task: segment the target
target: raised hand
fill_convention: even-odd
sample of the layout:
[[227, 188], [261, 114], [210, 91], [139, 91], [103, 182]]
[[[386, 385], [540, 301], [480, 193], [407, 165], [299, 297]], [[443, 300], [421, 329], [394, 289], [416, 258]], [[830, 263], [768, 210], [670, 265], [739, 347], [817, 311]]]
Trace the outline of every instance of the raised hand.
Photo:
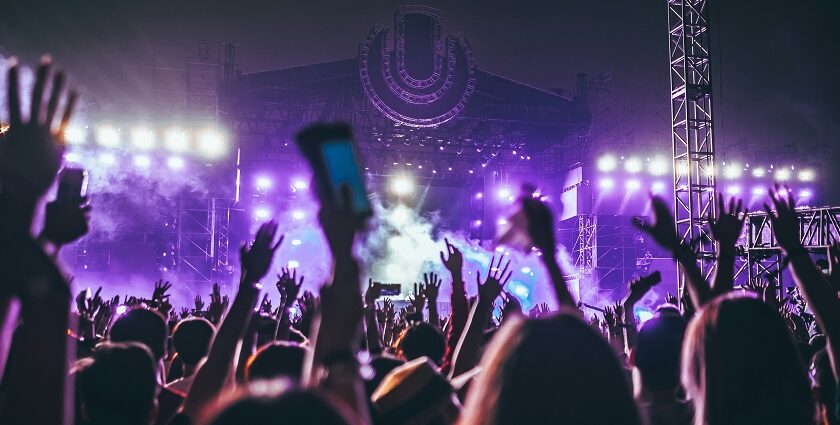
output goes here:
[[678, 305], [678, 301], [677, 297], [669, 292], [666, 295], [665, 299], [666, 303], [674, 305]]
[[191, 313], [189, 309], [186, 307], [182, 307], [180, 311], [180, 319], [185, 319], [189, 317]]
[[165, 281], [161, 279], [155, 282], [154, 287], [152, 298], [152, 302], [161, 303], [171, 296], [166, 292], [173, 286], [169, 281]]
[[259, 308], [260, 312], [265, 313], [270, 315], [273, 313], [273, 309], [272, 302], [268, 296], [268, 294], [264, 294], [264, 296], [262, 300]]
[[[194, 312], [198, 313], [203, 311], [205, 304], [200, 295], [196, 295], [194, 301]], [[211, 301], [213, 295], [211, 293]]]
[[711, 235], [718, 243], [718, 250], [733, 250], [742, 231], [746, 217], [745, 213], [746, 211], [743, 207], [743, 201], [739, 199], [736, 202], [735, 198], [730, 199], [727, 208], [723, 195], [719, 193], [717, 197], [718, 209], [718, 216], [716, 219], [709, 215], [708, 217]]
[[87, 297], [87, 291], [81, 291], [76, 298], [76, 303], [78, 312], [81, 317], [88, 320], [93, 320], [103, 303], [103, 300], [100, 295], [103, 287], [99, 287], [92, 297]]
[[799, 238], [799, 220], [795, 210], [795, 201], [789, 188], [784, 189], [776, 183], [775, 187], [770, 189], [770, 198], [775, 210], [774, 212], [769, 205], [765, 204], [764, 208], [772, 224], [774, 233], [777, 241], [782, 249], [787, 253], [804, 249]]
[[41, 233], [41, 237], [59, 246], [71, 243], [79, 239], [88, 233], [89, 229], [91, 205], [85, 205], [87, 200], [84, 198], [77, 202], [68, 203], [70, 202], [55, 201], [49, 202], [46, 206], [44, 227]]
[[220, 321], [226, 310], [228, 301], [223, 299], [221, 295], [219, 283], [214, 283], [212, 291], [210, 295], [210, 302], [206, 313], [207, 319], [214, 323], [218, 323]]
[[424, 283], [422, 286], [422, 291], [424, 295], [429, 301], [429, 303], [437, 302], [436, 301], [438, 297], [439, 291], [442, 281], [435, 272], [432, 272], [423, 274], [424, 279]]
[[416, 312], [422, 315], [426, 304], [425, 288], [423, 284], [414, 283], [414, 290], [413, 295], [409, 298], [409, 302]]
[[275, 222], [270, 221], [261, 225], [250, 248], [245, 245], [240, 248], [240, 253], [242, 268], [242, 284], [248, 286], [255, 284], [264, 278], [270, 268], [275, 252], [279, 247], [283, 240], [282, 234], [275, 243], [278, 226]]
[[492, 305], [501, 292], [503, 288], [507, 283], [511, 277], [513, 272], [508, 270], [510, 265], [510, 259], [505, 263], [504, 267], [501, 267], [504, 256], [499, 256], [498, 263], [494, 255], [491, 260], [484, 283], [481, 283], [479, 273], [476, 274], [476, 280], [478, 288], [479, 298], [479, 302], [490, 304]]
[[385, 318], [385, 323], [389, 322], [393, 323], [395, 319], [395, 308], [393, 304], [390, 300], [386, 299], [383, 302], [382, 310], [384, 314]]
[[281, 274], [277, 274], [278, 280], [276, 286], [283, 299], [282, 306], [289, 307], [297, 300], [304, 281], [304, 276], [300, 277], [299, 282], [297, 279], [297, 268], [290, 269], [285, 267], [281, 269]]
[[461, 276], [463, 265], [463, 256], [462, 252], [445, 238], [446, 250], [445, 252], [440, 252], [441, 261], [450, 273], [454, 275]]
[[365, 293], [364, 299], [367, 306], [373, 306], [376, 300], [381, 296], [382, 288], [382, 283], [373, 281], [372, 278], [369, 278], [368, 285], [367, 289]]
[[657, 273], [654, 273], [648, 276], [636, 278], [630, 282], [629, 287], [628, 295], [625, 301], [625, 305], [630, 304], [634, 304], [643, 298], [651, 288], [661, 282], [661, 274]]
[[64, 134], [75, 107], [76, 97], [75, 92], [71, 92], [65, 103], [64, 111], [57, 125], [54, 125], [57, 111], [64, 91], [65, 77], [62, 72], [56, 73], [52, 80], [52, 90], [45, 106], [44, 94], [51, 71], [51, 64], [49, 58], [43, 58], [38, 70], [32, 94], [29, 122], [23, 122], [19, 94], [19, 72], [17, 64], [13, 62], [8, 71], [8, 102], [10, 127], [4, 137], [0, 138], [0, 176], [15, 182], [14, 189], [17, 193], [25, 194], [28, 199], [34, 201], [41, 197], [52, 184], [53, 180], [61, 165], [64, 148]]
[[674, 219], [666, 202], [662, 197], [657, 196], [653, 196], [651, 200], [654, 214], [654, 224], [649, 224], [639, 221], [634, 221], [636, 227], [648, 234], [661, 246], [672, 251], [677, 251], [680, 245], [680, 240], [677, 234]]
[[528, 224], [528, 232], [534, 246], [537, 248], [546, 256], [553, 259], [556, 253], [556, 241], [554, 225], [554, 215], [548, 206], [541, 199], [527, 196], [522, 198], [522, 205]]

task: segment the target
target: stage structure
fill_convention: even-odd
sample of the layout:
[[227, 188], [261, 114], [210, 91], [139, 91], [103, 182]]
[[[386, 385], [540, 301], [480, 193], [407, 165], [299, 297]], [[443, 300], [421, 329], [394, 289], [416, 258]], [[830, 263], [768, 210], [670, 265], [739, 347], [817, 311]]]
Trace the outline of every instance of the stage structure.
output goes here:
[[[716, 217], [715, 197], [716, 193], [714, 128], [713, 123], [713, 96], [710, 31], [709, 20], [711, 0], [668, 0], [669, 56], [671, 97], [671, 113], [674, 183], [674, 210], [677, 232], [683, 240], [692, 241], [697, 244], [701, 267], [705, 276], [711, 274], [708, 260], [714, 258], [715, 252], [714, 242], [708, 233], [707, 216]], [[681, 272], [679, 276], [680, 291], [684, 286], [684, 279]]]
[[[554, 92], [533, 87], [499, 76], [478, 68], [469, 43], [464, 36], [445, 36], [440, 11], [426, 7], [407, 6], [397, 9], [393, 31], [381, 26], [374, 27], [361, 44], [356, 58], [244, 75], [224, 82], [220, 94], [220, 119], [232, 132], [240, 147], [243, 180], [254, 170], [282, 164], [288, 172], [305, 172], [306, 168], [294, 145], [294, 134], [302, 127], [315, 121], [344, 121], [353, 125], [368, 175], [372, 181], [407, 172], [419, 185], [488, 188], [494, 183], [527, 181], [559, 189], [564, 173], [586, 153], [585, 139], [577, 136], [586, 133], [590, 124], [590, 112], [580, 97], [570, 99]], [[481, 220], [484, 224], [474, 233], [483, 238], [492, 237], [491, 220]]]

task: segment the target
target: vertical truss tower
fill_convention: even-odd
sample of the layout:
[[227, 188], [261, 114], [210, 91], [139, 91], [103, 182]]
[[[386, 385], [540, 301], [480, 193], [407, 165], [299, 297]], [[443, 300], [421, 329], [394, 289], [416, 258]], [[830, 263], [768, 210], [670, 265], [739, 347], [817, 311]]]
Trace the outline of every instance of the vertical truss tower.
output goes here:
[[[694, 242], [699, 250], [700, 266], [705, 274], [712, 272], [706, 264], [715, 255], [714, 242], [707, 232], [707, 216], [715, 217], [717, 213], [715, 203], [716, 190], [714, 133], [712, 103], [713, 94], [711, 61], [709, 20], [711, 0], [667, 0], [668, 8], [672, 138], [674, 168], [674, 209], [677, 232], [683, 240]], [[679, 288], [683, 289], [684, 279], [680, 273]]]

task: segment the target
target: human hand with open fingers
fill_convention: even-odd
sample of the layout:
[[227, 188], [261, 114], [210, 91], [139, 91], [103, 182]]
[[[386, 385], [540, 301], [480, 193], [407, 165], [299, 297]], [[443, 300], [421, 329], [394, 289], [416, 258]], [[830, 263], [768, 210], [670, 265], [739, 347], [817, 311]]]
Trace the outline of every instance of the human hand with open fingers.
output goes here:
[[382, 283], [373, 281], [372, 278], [369, 278], [367, 289], [364, 298], [366, 306], [370, 307], [374, 306], [377, 299], [380, 298], [382, 290]]
[[718, 214], [717, 218], [713, 218], [710, 213], [708, 217], [711, 236], [718, 242], [718, 249], [722, 252], [729, 252], [733, 250], [742, 231], [746, 217], [746, 211], [743, 207], [743, 200], [732, 198], [726, 203], [722, 194], [718, 193], [717, 198], [718, 210]]
[[481, 283], [480, 273], [476, 273], [476, 281], [478, 289], [480, 303], [484, 303], [488, 305], [492, 305], [501, 293], [503, 288], [511, 278], [513, 272], [508, 270], [511, 262], [509, 259], [502, 268], [503, 255], [499, 255], [498, 262], [494, 254], [491, 260], [484, 283]]
[[424, 295], [429, 301], [431, 303], [436, 301], [438, 297], [439, 291], [442, 281], [435, 272], [428, 273], [423, 273], [424, 283], [422, 286], [422, 290]]
[[203, 311], [205, 304], [200, 295], [196, 295], [194, 299], [194, 310], [195, 312], [199, 312]]
[[423, 284], [414, 283], [414, 290], [413, 295], [409, 297], [409, 302], [416, 312], [422, 313], [424, 311], [426, 303], [425, 288]]
[[89, 232], [90, 216], [91, 206], [87, 204], [87, 198], [85, 197], [76, 202], [68, 202], [54, 201], [47, 203], [45, 210], [45, 217], [43, 229], [41, 233], [41, 237], [59, 246], [65, 245], [73, 242], [81, 238]]
[[454, 275], [459, 275], [462, 273], [463, 263], [463, 256], [462, 252], [445, 238], [446, 250], [440, 252], [441, 261], [450, 273]]
[[278, 290], [285, 299], [282, 305], [286, 307], [290, 306], [297, 300], [304, 281], [304, 276], [301, 274], [299, 281], [297, 278], [297, 268], [291, 268], [285, 267], [281, 269], [281, 274], [278, 274], [278, 281], [276, 283]]
[[[49, 56], [43, 56], [37, 71], [30, 104], [29, 122], [23, 120], [19, 92], [19, 68], [16, 62], [12, 62], [8, 69], [7, 91], [10, 126], [4, 137], [0, 137], [0, 177], [16, 182], [13, 186], [16, 193], [24, 194], [29, 201], [37, 201], [50, 187], [56, 174], [61, 166], [64, 149], [64, 135], [74, 110], [77, 97], [76, 92], [71, 92], [66, 99], [61, 117], [56, 121], [57, 114], [65, 88], [65, 76], [62, 71], [51, 75], [52, 64]], [[47, 85], [50, 80], [52, 88], [48, 100], [44, 98]]]
[[245, 245], [240, 248], [240, 253], [242, 268], [242, 280], [241, 285], [252, 286], [264, 278], [271, 266], [274, 255], [284, 239], [283, 235], [277, 236], [278, 225], [274, 221], [270, 221], [261, 225], [250, 248]]
[[99, 287], [95, 293], [90, 297], [87, 296], [87, 290], [81, 291], [76, 298], [76, 303], [78, 312], [81, 317], [87, 320], [93, 320], [103, 303], [103, 300], [100, 295], [103, 287]]
[[800, 224], [799, 219], [795, 211], [795, 200], [789, 187], [783, 187], [777, 183], [769, 192], [772, 207], [765, 203], [764, 208], [772, 224], [775, 237], [780, 247], [788, 254], [792, 252], [804, 249], [801, 242], [799, 228]]
[[655, 273], [647, 276], [637, 278], [632, 280], [629, 285], [628, 297], [625, 300], [625, 304], [634, 304], [643, 298], [650, 290], [654, 286], [661, 282], [661, 274]]
[[672, 251], [676, 251], [680, 245], [680, 240], [676, 231], [676, 227], [673, 216], [664, 198], [654, 195], [651, 198], [652, 207], [654, 215], [654, 222], [650, 224], [638, 221], [633, 221], [634, 225], [642, 231], [648, 234], [661, 246]]
[[173, 286], [169, 281], [165, 281], [162, 279], [160, 279], [154, 283], [154, 288], [152, 297], [152, 301], [157, 302], [161, 302], [171, 296], [166, 292]]
[[382, 310], [384, 314], [385, 318], [385, 323], [389, 322], [393, 323], [395, 319], [395, 311], [394, 304], [388, 299], [384, 299]]

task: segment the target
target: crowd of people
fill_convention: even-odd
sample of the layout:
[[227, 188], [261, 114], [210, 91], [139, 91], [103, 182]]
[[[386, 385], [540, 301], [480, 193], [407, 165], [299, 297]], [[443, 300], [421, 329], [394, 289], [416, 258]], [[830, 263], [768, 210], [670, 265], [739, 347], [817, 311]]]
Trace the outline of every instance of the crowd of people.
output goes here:
[[[780, 187], [770, 188], [767, 213], [796, 285], [790, 292], [780, 288], [772, 277], [741, 287], [734, 286], [735, 247], [746, 217], [740, 202], [718, 199], [716, 216], [707, 223], [717, 248], [715, 272], [708, 278], [702, 273], [693, 247], [676, 233], [674, 219], [663, 199], [653, 197], [653, 222], [637, 226], [672, 253], [687, 281], [683, 298], [669, 297], [644, 324], [636, 319], [633, 308], [658, 282], [658, 276], [644, 276], [628, 284], [628, 296], [595, 318], [580, 310], [557, 259], [553, 215], [547, 203], [527, 195], [520, 200], [532, 246], [539, 252], [558, 310], [540, 305], [527, 313], [505, 287], [513, 272], [510, 257], [500, 253], [466, 290], [463, 253], [447, 240], [439, 257], [450, 276], [425, 273], [407, 307], [401, 308], [381, 296], [383, 285], [368, 278], [353, 248], [367, 222], [340, 205], [322, 204], [318, 219], [331, 251], [332, 279], [315, 294], [304, 291], [301, 271], [284, 269], [276, 280], [268, 275], [284, 231], [271, 221], [262, 225], [251, 243], [242, 247], [239, 285], [228, 299], [216, 285], [208, 301], [197, 296], [193, 306], [173, 306], [169, 300], [170, 282], [160, 281], [131, 295], [103, 298], [100, 290], [70, 295], [71, 279], [55, 261], [58, 250], [88, 233], [88, 205], [56, 199], [40, 208], [62, 165], [63, 133], [72, 115], [76, 95], [64, 99], [64, 76], [44, 61], [37, 70], [28, 120], [22, 118], [17, 65], [9, 66], [8, 97], [10, 127], [0, 138], [0, 256], [4, 277], [0, 289], [0, 422], [7, 424], [322, 424], [465, 424], [664, 425], [839, 424], [838, 377], [840, 370], [840, 248], [831, 248], [827, 270], [821, 270], [799, 240], [799, 225], [791, 193]], [[451, 285], [451, 315], [441, 316], [438, 296], [443, 285]], [[276, 307], [262, 292], [277, 291], [281, 301]]]

